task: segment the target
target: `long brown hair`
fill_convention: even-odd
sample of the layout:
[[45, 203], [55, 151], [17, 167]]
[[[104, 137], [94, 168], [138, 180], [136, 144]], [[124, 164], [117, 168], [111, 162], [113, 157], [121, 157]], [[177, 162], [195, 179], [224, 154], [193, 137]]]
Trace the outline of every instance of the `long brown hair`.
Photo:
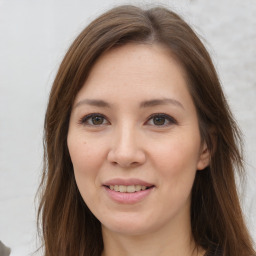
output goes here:
[[159, 7], [146, 10], [133, 6], [127, 5], [114, 8], [99, 17], [86, 27], [75, 40], [68, 51], [61, 64], [52, 87], [45, 119], [44, 153], [44, 166], [41, 184], [39, 189], [40, 201], [38, 212], [38, 226], [41, 227], [45, 256], [68, 256], [75, 255], [98, 256], [102, 254], [103, 244], [100, 223], [89, 210], [78, 191], [67, 146], [67, 137], [69, 121], [72, 105], [77, 94], [83, 85], [95, 61], [105, 52], [112, 48], [121, 46], [128, 43], [160, 44], [168, 48], [183, 67], [186, 72], [188, 88], [192, 97], [197, 110], [202, 140], [206, 142], [211, 153], [211, 165], [204, 170], [197, 172], [192, 192], [191, 215], [191, 223], [193, 236], [197, 245], [203, 247], [208, 253], [214, 248], [220, 248], [225, 256], [247, 256], [255, 255], [251, 240], [244, 222], [235, 182], [235, 170], [242, 175], [243, 171], [242, 157], [240, 151], [241, 140], [239, 130], [236, 125], [224, 96], [214, 67], [207, 51], [197, 36], [184, 20], [172, 11]]

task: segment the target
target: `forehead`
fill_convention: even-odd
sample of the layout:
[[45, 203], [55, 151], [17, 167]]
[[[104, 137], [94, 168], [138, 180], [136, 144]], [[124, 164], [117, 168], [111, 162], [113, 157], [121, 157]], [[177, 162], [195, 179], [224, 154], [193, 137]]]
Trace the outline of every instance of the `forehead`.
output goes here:
[[[97, 75], [101, 72], [106, 72], [113, 75], [117, 76], [118, 74], [123, 75], [130, 74], [134, 75], [130, 78], [135, 78], [137, 74], [146, 74], [149, 78], [157, 73], [163, 75], [166, 71], [170, 72], [170, 69], [174, 69], [175, 73], [181, 75], [185, 77], [185, 73], [183, 69], [169, 49], [159, 44], [138, 44], [133, 43], [114, 48], [108, 51], [101, 56], [96, 62], [92, 68], [90, 72], [89, 79], [97, 73]], [[120, 73], [114, 73], [118, 71]]]
[[159, 45], [137, 44], [128, 44], [126, 45], [112, 49], [101, 56], [92, 68], [84, 85], [78, 94], [76, 100], [77, 101], [84, 97], [100, 97], [105, 99], [111, 97], [113, 100], [113, 95], [124, 100], [126, 98], [130, 100], [141, 97], [145, 100], [154, 96], [161, 98], [169, 96], [174, 96], [178, 98], [189, 98], [190, 96], [187, 87], [184, 70], [178, 62], [172, 55], [169, 50]]

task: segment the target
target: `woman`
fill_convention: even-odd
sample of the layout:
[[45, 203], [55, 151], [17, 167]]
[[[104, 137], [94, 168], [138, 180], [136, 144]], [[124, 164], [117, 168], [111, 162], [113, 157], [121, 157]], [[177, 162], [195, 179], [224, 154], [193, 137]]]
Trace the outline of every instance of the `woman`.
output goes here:
[[45, 255], [96, 255], [216, 255], [235, 256], [256, 255], [243, 219], [236, 188], [234, 175], [235, 169], [242, 175], [242, 158], [239, 150], [240, 142], [240, 134], [225, 99], [214, 67], [207, 51], [191, 28], [176, 14], [163, 8], [156, 8], [145, 10], [132, 6], [120, 6], [104, 14], [90, 24], [74, 41], [61, 64], [53, 85], [49, 100], [45, 121], [45, 151], [44, 170], [41, 185], [42, 194], [38, 217], [42, 224]]

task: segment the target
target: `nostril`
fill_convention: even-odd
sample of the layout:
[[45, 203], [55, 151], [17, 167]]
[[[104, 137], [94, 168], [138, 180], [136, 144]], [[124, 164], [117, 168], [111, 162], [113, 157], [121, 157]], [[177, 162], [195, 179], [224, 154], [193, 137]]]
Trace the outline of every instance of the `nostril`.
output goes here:
[[135, 146], [133, 147], [128, 145], [126, 146], [122, 144], [123, 145], [120, 145], [116, 148], [111, 148], [107, 156], [107, 160], [114, 166], [118, 165], [119, 166], [127, 168], [128, 167], [134, 167], [136, 166], [144, 163], [146, 158], [145, 153], [143, 150]]

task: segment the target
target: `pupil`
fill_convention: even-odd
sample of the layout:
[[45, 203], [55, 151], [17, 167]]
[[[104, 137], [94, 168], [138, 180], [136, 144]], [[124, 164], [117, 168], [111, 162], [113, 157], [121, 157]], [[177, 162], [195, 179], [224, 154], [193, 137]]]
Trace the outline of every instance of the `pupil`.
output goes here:
[[97, 117], [93, 117], [92, 120], [93, 124], [95, 125], [99, 125], [103, 123], [103, 118], [99, 116], [95, 116]]
[[165, 121], [165, 117], [154, 117], [153, 121], [155, 125], [164, 125]]

